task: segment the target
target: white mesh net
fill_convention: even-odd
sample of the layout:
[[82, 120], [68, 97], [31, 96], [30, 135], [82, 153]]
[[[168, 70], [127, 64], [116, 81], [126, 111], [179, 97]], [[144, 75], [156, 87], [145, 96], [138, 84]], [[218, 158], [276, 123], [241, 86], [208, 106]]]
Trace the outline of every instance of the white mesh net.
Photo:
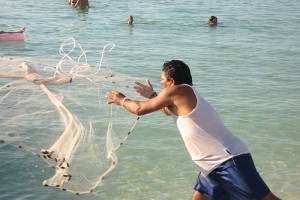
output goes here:
[[[0, 69], [0, 111], [1, 115], [0, 122], [1, 129], [0, 137], [1, 141], [33, 153], [49, 164], [54, 170], [54, 175], [43, 182], [44, 186], [53, 186], [77, 194], [82, 194], [91, 192], [100, 184], [103, 179], [117, 164], [116, 152], [134, 128], [139, 118], [129, 113], [121, 107], [114, 105], [108, 105], [105, 96], [108, 91], [115, 90], [126, 91], [126, 95], [133, 100], [138, 98], [133, 88], [135, 80], [145, 82], [145, 79], [132, 77], [113, 73], [109, 67], [103, 65], [104, 55], [112, 51], [115, 45], [106, 45], [101, 52], [84, 52], [80, 45], [72, 38], [63, 43], [60, 49], [61, 59], [56, 65], [52, 65], [50, 60], [35, 59], [1, 58]], [[101, 56], [99, 66], [90, 66], [87, 53]]]

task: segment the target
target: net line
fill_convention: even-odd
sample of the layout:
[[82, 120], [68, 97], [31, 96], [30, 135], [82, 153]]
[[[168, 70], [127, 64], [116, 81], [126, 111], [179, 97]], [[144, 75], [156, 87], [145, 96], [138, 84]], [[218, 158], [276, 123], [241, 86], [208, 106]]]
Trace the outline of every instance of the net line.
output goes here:
[[[62, 56], [57, 65], [54, 61], [26, 58], [1, 58], [0, 71], [0, 111], [2, 116], [0, 120], [1, 132], [0, 137], [1, 141], [29, 152], [39, 157], [48, 164], [55, 175], [43, 181], [43, 185], [54, 187], [76, 194], [83, 194], [92, 192], [102, 181], [105, 176], [114, 169], [117, 164], [117, 151], [128, 137], [140, 118], [126, 112], [123, 108], [113, 105], [107, 105], [105, 95], [108, 90], [126, 90], [129, 98], [135, 99], [139, 98], [133, 89], [134, 81], [144, 81], [144, 79], [116, 73], [109, 67], [104, 65], [106, 55], [112, 51], [115, 46], [114, 44], [105, 45], [100, 53], [89, 51], [84, 51], [81, 46], [73, 37], [62, 43], [59, 51]], [[91, 65], [88, 54], [95, 54], [101, 57], [98, 65]]]
[[[58, 63], [55, 68], [54, 75], [54, 76], [59, 75], [68, 75], [72, 77], [73, 78], [77, 76], [83, 76], [81, 73], [87, 71], [91, 67], [88, 63], [87, 53], [96, 53], [98, 52], [90, 51], [84, 51], [79, 43], [73, 38], [70, 38], [65, 41], [62, 44], [59, 50], [60, 55], [62, 55], [62, 57]], [[101, 56], [99, 64], [98, 69], [101, 70], [102, 64], [104, 57], [104, 55], [112, 51], [115, 46], [115, 44], [106, 44], [103, 48], [102, 52], [99, 53]], [[78, 57], [77, 61], [74, 60], [70, 55], [76, 48], [77, 47], [80, 49], [81, 53]], [[71, 65], [73, 67], [68, 71], [64, 70], [65, 65], [66, 63]], [[67, 52], [63, 49], [67, 47], [65, 46], [70, 46], [70, 50]], [[106, 68], [111, 72], [110, 76], [114, 75], [110, 68]], [[52, 70], [53, 68], [46, 67], [44, 70], [48, 69]], [[86, 78], [90, 80], [88, 81], [94, 82], [86, 76], [84, 76]], [[107, 50], [105, 49], [110, 48]]]

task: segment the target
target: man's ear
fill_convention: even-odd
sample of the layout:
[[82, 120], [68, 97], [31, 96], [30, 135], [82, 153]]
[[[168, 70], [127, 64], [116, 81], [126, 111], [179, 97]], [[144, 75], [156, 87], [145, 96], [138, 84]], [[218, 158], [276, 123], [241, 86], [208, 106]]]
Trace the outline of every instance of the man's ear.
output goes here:
[[176, 83], [174, 79], [172, 78], [168, 81], [170, 82], [170, 86], [176, 85]]

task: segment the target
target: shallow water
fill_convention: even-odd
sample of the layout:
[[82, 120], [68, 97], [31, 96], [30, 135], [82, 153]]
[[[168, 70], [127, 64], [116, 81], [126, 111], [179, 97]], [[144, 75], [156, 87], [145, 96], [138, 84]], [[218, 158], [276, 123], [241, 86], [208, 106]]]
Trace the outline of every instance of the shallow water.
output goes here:
[[[0, 30], [15, 30], [25, 26], [26, 30], [25, 42], [0, 42], [0, 56], [11, 57], [29, 57], [37, 62], [47, 59], [60, 60], [59, 48], [63, 41], [73, 37], [87, 50], [100, 52], [105, 44], [113, 43], [117, 46], [105, 59], [115, 71], [133, 76], [149, 77], [158, 92], [161, 88], [159, 84], [162, 62], [172, 59], [182, 59], [190, 66], [193, 76], [194, 84], [200, 92], [218, 111], [230, 129], [247, 143], [260, 173], [273, 192], [283, 199], [296, 200], [300, 196], [299, 185], [300, 119], [300, 55], [299, 32], [300, 16], [300, 2], [296, 0], [292, 1], [273, 0], [265, 2], [257, 1], [197, 1], [159, 0], [154, 2], [130, 0], [124, 3], [113, 1], [90, 1], [91, 8], [87, 11], [80, 11], [70, 8], [66, 1], [55, 0], [44, 4], [39, 1], [2, 0], [0, 10]], [[132, 134], [118, 153], [119, 162], [116, 168], [92, 194], [77, 196], [52, 188], [45, 188], [41, 183], [45, 178], [44, 163], [30, 154], [5, 144], [0, 144], [0, 199], [190, 199], [193, 192], [193, 186], [198, 170], [191, 160], [183, 144], [181, 137], [171, 119], [159, 113], [153, 113], [142, 118]], [[206, 22], [211, 15], [216, 15], [222, 24], [217, 27], [207, 27]], [[126, 24], [128, 14], [134, 15], [134, 25], [131, 27]], [[91, 63], [96, 62], [98, 58], [94, 58]]]

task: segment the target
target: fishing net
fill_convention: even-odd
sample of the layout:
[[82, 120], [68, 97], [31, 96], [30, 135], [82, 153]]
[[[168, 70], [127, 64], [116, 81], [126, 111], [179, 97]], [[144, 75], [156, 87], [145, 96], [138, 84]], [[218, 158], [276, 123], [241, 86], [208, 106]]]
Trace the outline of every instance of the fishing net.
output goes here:
[[[74, 39], [70, 38], [63, 43], [59, 51], [62, 57], [57, 64], [46, 59], [37, 63], [37, 59], [1, 58], [0, 67], [0, 111], [1, 115], [0, 122], [0, 137], [1, 141], [29, 152], [39, 157], [53, 169], [54, 175], [43, 181], [44, 186], [52, 186], [77, 194], [82, 194], [91, 192], [100, 184], [103, 179], [117, 164], [116, 152], [134, 128], [139, 118], [119, 106], [107, 104], [106, 93], [112, 90], [126, 91], [126, 95], [133, 100], [138, 98], [133, 88], [135, 81], [145, 81], [138, 78], [115, 73], [111, 68], [104, 64], [104, 57], [111, 52], [115, 45], [111, 44], [106, 45], [101, 52], [92, 52], [84, 51]], [[100, 58], [100, 62], [94, 66], [89, 63], [90, 54]]]

